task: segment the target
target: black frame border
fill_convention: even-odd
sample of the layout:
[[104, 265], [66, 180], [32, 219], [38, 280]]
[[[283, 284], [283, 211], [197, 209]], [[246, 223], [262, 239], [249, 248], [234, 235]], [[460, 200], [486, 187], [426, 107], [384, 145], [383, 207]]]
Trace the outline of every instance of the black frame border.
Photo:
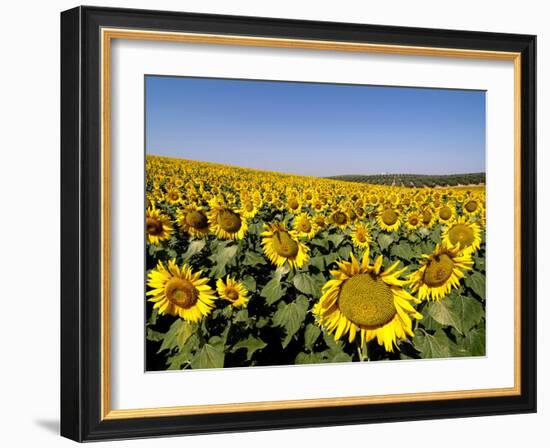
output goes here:
[[[536, 225], [536, 36], [526, 35], [309, 21], [81, 6], [61, 13], [61, 422], [61, 435], [76, 441], [83, 441], [306, 427], [536, 412], [537, 369], [536, 352], [536, 272], [537, 268]], [[163, 417], [101, 420], [101, 135], [101, 62], [100, 31], [102, 27], [317, 40], [514, 52], [521, 53], [521, 258], [521, 395], [496, 397], [330, 407]]]

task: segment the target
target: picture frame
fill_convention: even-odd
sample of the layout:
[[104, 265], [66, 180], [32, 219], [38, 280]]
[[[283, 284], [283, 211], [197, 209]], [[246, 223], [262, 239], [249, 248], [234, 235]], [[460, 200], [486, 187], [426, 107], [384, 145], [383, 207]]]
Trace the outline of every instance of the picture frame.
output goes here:
[[[61, 435], [77, 441], [83, 441], [306, 427], [536, 412], [536, 139], [536, 36], [526, 35], [355, 24], [91, 7], [78, 7], [61, 13]], [[513, 95], [514, 113], [513, 125], [514, 179], [507, 179], [514, 191], [514, 252], [514, 289], [509, 293], [513, 304], [513, 382], [513, 386], [466, 390], [330, 397], [234, 403], [117, 409], [112, 408], [111, 361], [116, 354], [111, 349], [110, 320], [112, 316], [111, 286], [116, 280], [111, 274], [111, 246], [118, 236], [110, 233], [111, 218], [114, 214], [110, 196], [112, 149], [111, 106], [112, 43], [118, 40], [197, 43], [201, 45], [253, 47], [258, 53], [267, 48], [353, 54], [403, 55], [468, 60], [510, 61], [513, 65], [514, 81], [508, 94]]]

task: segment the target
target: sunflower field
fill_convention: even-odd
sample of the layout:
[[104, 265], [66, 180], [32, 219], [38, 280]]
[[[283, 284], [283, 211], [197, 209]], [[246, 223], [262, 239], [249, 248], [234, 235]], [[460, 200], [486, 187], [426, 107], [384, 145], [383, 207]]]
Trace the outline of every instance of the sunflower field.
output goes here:
[[146, 156], [146, 348], [147, 370], [214, 368], [475, 356], [485, 355], [485, 190], [483, 186], [461, 186], [442, 188], [381, 185], [290, 175], [197, 161]]

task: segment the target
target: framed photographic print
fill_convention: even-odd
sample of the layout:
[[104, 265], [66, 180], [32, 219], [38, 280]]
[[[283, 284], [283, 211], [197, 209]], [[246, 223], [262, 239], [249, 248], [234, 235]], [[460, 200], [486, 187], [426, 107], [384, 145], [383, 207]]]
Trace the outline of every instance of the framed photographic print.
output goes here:
[[61, 14], [62, 321], [61, 434], [78, 441], [532, 412], [536, 412], [536, 317], [535, 36], [88, 7], [78, 7]]

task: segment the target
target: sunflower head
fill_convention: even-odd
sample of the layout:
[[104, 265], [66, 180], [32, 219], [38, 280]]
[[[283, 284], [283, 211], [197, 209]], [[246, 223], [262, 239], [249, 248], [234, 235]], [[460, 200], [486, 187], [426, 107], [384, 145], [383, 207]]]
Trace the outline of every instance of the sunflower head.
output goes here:
[[182, 209], [178, 210], [177, 215], [177, 222], [181, 231], [189, 234], [195, 237], [203, 237], [209, 233], [209, 224], [207, 214], [203, 209], [203, 208], [194, 204], [191, 204]]
[[240, 282], [233, 279], [229, 276], [227, 276], [225, 283], [222, 279], [218, 279], [216, 283], [217, 291], [220, 298], [224, 299], [229, 301], [233, 307], [237, 308], [244, 307], [247, 305], [249, 299], [248, 296], [248, 292], [245, 286]]
[[360, 223], [355, 226], [351, 234], [352, 243], [357, 247], [368, 250], [372, 241], [368, 227], [364, 224]]
[[178, 266], [173, 258], [166, 267], [161, 260], [154, 269], [149, 272], [147, 285], [152, 289], [147, 292], [148, 300], [154, 303], [153, 309], [158, 309], [159, 315], [168, 314], [180, 317], [190, 322], [197, 322], [210, 313], [216, 298], [212, 289], [208, 284], [209, 279], [202, 277], [200, 271], [194, 273], [188, 265]]
[[293, 229], [297, 232], [298, 236], [303, 237], [310, 239], [314, 237], [318, 230], [317, 226], [311, 217], [306, 213], [302, 213], [294, 219]]
[[265, 230], [262, 233], [262, 244], [264, 252], [273, 264], [277, 266], [282, 266], [287, 263], [294, 268], [300, 268], [309, 260], [308, 249], [298, 238], [296, 231], [288, 230], [284, 223], [276, 222], [264, 225]]
[[383, 257], [379, 256], [373, 265], [369, 264], [368, 255], [365, 255], [360, 263], [352, 254], [350, 261], [338, 262], [338, 269], [331, 271], [332, 278], [323, 286], [323, 295], [313, 309], [317, 323], [337, 340], [346, 335], [351, 344], [359, 333], [361, 345], [374, 339], [389, 352], [393, 351], [399, 341], [413, 335], [412, 320], [423, 318], [414, 308], [412, 304], [417, 302], [403, 287], [407, 282], [399, 278], [406, 269], [397, 270], [399, 261], [382, 272]]
[[157, 244], [161, 241], [168, 239], [172, 235], [173, 229], [170, 218], [159, 210], [153, 207], [147, 209], [145, 222], [147, 241], [151, 244]]
[[409, 276], [412, 291], [417, 292], [420, 300], [440, 300], [448, 294], [453, 288], [457, 288], [465, 272], [472, 269], [473, 262], [470, 255], [461, 252], [459, 245], [449, 246], [444, 243], [437, 246], [433, 253], [429, 254], [423, 254], [420, 268]]
[[385, 231], [389, 232], [393, 232], [399, 229], [401, 222], [400, 215], [397, 209], [390, 207], [386, 206], [382, 206], [379, 210], [376, 219], [380, 227]]
[[248, 229], [247, 219], [242, 215], [239, 212], [224, 204], [214, 204], [208, 216], [212, 232], [220, 239], [229, 240], [243, 239]]
[[461, 251], [465, 253], [474, 253], [481, 247], [481, 230], [478, 224], [469, 220], [464, 217], [460, 217], [457, 221], [447, 227], [442, 235], [442, 241], [449, 246], [453, 246], [458, 245]]

